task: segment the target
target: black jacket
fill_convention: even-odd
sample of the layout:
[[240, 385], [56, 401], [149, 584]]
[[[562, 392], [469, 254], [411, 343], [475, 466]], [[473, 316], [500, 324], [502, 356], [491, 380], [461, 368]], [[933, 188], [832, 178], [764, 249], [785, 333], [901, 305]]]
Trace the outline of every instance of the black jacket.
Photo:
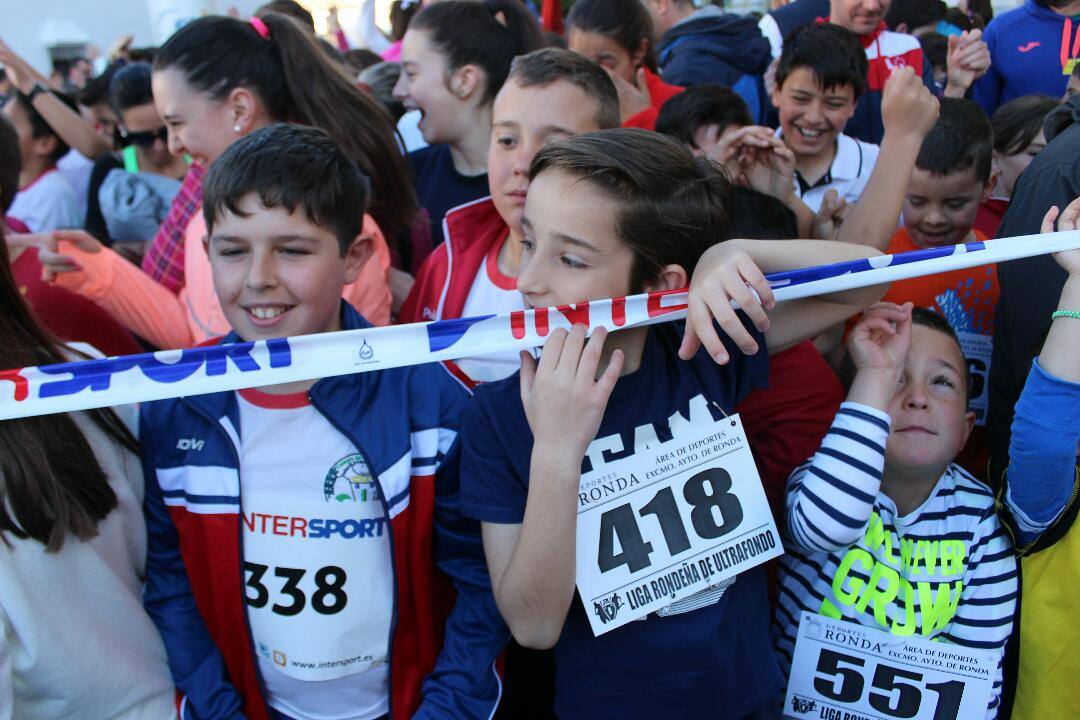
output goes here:
[[[999, 264], [997, 269], [1000, 291], [995, 320], [995, 330], [990, 375], [988, 426], [991, 457], [990, 481], [998, 483], [1007, 464], [1014, 407], [1026, 380], [1033, 359], [1038, 353], [1047, 333], [1067, 275], [1048, 254]], [[1050, 114], [1043, 125], [1048, 144], [1023, 173], [1018, 181], [1009, 207], [998, 230], [997, 237], [1009, 237], [1039, 233], [1044, 214], [1053, 204], [1062, 209], [1080, 194], [1080, 96], [1076, 96]]]

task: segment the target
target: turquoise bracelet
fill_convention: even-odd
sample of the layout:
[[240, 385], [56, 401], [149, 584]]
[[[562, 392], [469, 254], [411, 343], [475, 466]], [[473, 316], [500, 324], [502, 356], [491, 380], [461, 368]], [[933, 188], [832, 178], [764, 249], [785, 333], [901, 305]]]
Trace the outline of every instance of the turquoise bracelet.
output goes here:
[[1051, 316], [1052, 320], [1060, 318], [1065, 318], [1080, 319], [1080, 311], [1068, 310], [1059, 310], [1053, 312]]

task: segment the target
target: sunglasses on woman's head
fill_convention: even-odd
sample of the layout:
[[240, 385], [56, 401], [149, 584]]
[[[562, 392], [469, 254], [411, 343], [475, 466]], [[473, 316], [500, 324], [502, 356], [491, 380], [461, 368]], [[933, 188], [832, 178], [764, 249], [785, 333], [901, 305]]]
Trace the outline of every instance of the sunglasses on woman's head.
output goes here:
[[132, 144], [143, 147], [149, 147], [153, 145], [155, 141], [159, 139], [167, 143], [167, 129], [164, 125], [155, 131], [131, 132], [121, 130], [121, 136], [126, 144]]

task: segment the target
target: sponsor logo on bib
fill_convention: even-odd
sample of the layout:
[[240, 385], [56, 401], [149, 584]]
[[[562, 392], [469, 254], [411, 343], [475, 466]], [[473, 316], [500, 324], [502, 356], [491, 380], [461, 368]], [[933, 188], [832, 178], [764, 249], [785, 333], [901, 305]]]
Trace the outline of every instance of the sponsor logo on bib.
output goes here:
[[324, 483], [324, 496], [326, 501], [367, 503], [379, 501], [378, 488], [361, 454], [353, 453], [335, 462], [326, 475]]

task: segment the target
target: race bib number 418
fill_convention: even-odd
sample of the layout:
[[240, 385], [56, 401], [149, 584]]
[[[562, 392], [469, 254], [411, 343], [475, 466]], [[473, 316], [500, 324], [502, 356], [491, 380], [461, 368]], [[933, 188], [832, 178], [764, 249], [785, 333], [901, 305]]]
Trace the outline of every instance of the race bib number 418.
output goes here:
[[825, 718], [829, 720], [890, 720], [897, 718], [920, 720], [972, 720], [984, 717], [990, 700], [997, 664], [995, 653], [931, 640], [917, 636], [898, 636], [873, 628], [802, 612], [784, 708], [786, 718]]
[[581, 478], [576, 538], [577, 586], [595, 635], [600, 635], [715, 585], [784, 552], [740, 421], [737, 415], [688, 430], [672, 440], [611, 463], [597, 465]]

